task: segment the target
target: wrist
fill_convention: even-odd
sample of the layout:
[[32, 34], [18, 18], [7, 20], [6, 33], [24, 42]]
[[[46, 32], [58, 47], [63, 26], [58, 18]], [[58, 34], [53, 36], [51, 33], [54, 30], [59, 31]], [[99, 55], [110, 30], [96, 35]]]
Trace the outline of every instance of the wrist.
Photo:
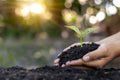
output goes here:
[[120, 46], [119, 48], [120, 41], [116, 41], [116, 42], [109, 43], [107, 44], [106, 42], [106, 44], [108, 47], [109, 53], [110, 53], [115, 57], [116, 57], [120, 56]]
[[120, 41], [116, 41], [118, 42], [115, 42], [115, 49], [117, 56], [120, 56]]

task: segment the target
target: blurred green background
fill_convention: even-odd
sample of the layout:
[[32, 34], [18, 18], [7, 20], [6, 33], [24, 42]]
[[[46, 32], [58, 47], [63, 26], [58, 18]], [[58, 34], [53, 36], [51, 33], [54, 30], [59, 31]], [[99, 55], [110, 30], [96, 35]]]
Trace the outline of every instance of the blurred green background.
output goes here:
[[120, 0], [0, 0], [0, 66], [4, 66], [5, 67], [17, 65], [25, 67], [34, 67], [48, 65], [53, 65], [53, 61], [62, 50], [69, 45], [79, 41], [73, 31], [69, 30], [64, 27], [66, 25], [73, 25], [78, 27], [81, 31], [89, 27], [98, 27], [98, 30], [84, 37], [84, 41], [90, 41], [94, 42], [104, 38], [117, 32], [120, 30]]

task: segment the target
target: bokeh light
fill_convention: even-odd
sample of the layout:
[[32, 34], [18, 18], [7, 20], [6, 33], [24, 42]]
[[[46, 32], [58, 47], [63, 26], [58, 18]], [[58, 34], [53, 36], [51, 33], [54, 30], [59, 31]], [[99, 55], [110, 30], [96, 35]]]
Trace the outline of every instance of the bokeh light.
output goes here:
[[107, 15], [112, 16], [110, 15], [115, 15], [117, 12], [117, 8], [116, 7], [109, 3], [107, 3], [106, 6], [105, 5]]
[[113, 4], [117, 7], [120, 7], [120, 0], [113, 0]]
[[61, 32], [61, 34], [62, 38], [66, 39], [67, 37], [68, 39], [69, 35], [68, 31], [65, 30]]
[[100, 5], [101, 4], [103, 0], [94, 0], [95, 4]]
[[87, 2], [87, 0], [78, 0], [81, 5], [85, 5]]
[[70, 8], [71, 7], [74, 0], [66, 0], [64, 4], [66, 8]]
[[65, 22], [69, 23], [74, 21], [75, 20], [77, 15], [74, 11], [68, 10], [63, 10], [62, 13], [63, 18]]
[[97, 23], [97, 19], [96, 16], [90, 16], [89, 21], [92, 25], [93, 24]]
[[87, 14], [93, 14], [94, 13], [94, 9], [90, 7], [88, 7], [86, 11]]
[[106, 12], [101, 11], [97, 13], [96, 16], [96, 17], [99, 22], [104, 20], [106, 16], [105, 13]]

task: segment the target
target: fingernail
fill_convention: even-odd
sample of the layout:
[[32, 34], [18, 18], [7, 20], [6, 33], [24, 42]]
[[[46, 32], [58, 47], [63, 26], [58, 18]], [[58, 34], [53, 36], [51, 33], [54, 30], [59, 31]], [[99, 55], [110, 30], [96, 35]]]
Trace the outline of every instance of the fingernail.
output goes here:
[[65, 67], [64, 63], [61, 67]]
[[84, 56], [83, 59], [85, 61], [89, 61], [90, 57], [88, 56]]
[[59, 66], [59, 64], [54, 64], [55, 66]]
[[70, 63], [70, 61], [66, 62], [66, 65], [69, 65]]
[[53, 61], [55, 62], [53, 63], [58, 63], [59, 61], [59, 59], [57, 59]]

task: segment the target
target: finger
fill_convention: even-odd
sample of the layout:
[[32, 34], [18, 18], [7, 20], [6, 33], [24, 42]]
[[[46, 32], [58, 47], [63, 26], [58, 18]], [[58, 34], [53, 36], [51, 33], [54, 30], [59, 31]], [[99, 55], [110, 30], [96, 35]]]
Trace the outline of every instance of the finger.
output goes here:
[[65, 67], [65, 63], [64, 65], [63, 63], [61, 67]]
[[63, 52], [68, 50], [69, 49], [75, 45], [73, 44], [63, 50]]
[[54, 64], [55, 66], [59, 66], [59, 64]]
[[58, 58], [54, 60], [54, 64], [58, 64], [60, 60], [59, 58]]
[[84, 65], [97, 68], [101, 68], [105, 66], [107, 63], [109, 61], [104, 58], [101, 59], [92, 61], [84, 63]]
[[79, 43], [75, 43], [70, 46], [66, 48], [60, 53], [59, 53], [57, 57], [60, 57], [62, 53], [68, 50], [72, 47], [76, 45], [79, 45]]
[[70, 48], [75, 46], [76, 45], [77, 46], [81, 44], [79, 43], [75, 43], [66, 48], [60, 53], [59, 53], [57, 57], [60, 57], [62, 53], [63, 52], [64, 52], [70, 49]]
[[76, 65], [74, 66], [81, 65], [83, 64], [83, 60], [81, 59], [77, 59], [79, 60], [74, 60], [66, 62], [67, 63], [64, 65], [69, 66]]
[[87, 53], [84, 57], [83, 55], [83, 60], [86, 61], [90, 61], [102, 58], [107, 56], [107, 49], [105, 45], [101, 45], [97, 50]]
[[81, 69], [94, 70], [95, 68], [83, 65], [78, 66], [80, 65], [76, 66], [77, 65], [71, 65], [70, 67]]
[[94, 43], [98, 44], [102, 44], [101, 43], [100, 41], [98, 41]]
[[62, 53], [59, 53], [57, 56], [58, 59], [60, 57]]
[[71, 45], [63, 50], [64, 51], [66, 51], [72, 47], [74, 47], [76, 45], [77, 46], [81, 44], [79, 43], [75, 43]]

